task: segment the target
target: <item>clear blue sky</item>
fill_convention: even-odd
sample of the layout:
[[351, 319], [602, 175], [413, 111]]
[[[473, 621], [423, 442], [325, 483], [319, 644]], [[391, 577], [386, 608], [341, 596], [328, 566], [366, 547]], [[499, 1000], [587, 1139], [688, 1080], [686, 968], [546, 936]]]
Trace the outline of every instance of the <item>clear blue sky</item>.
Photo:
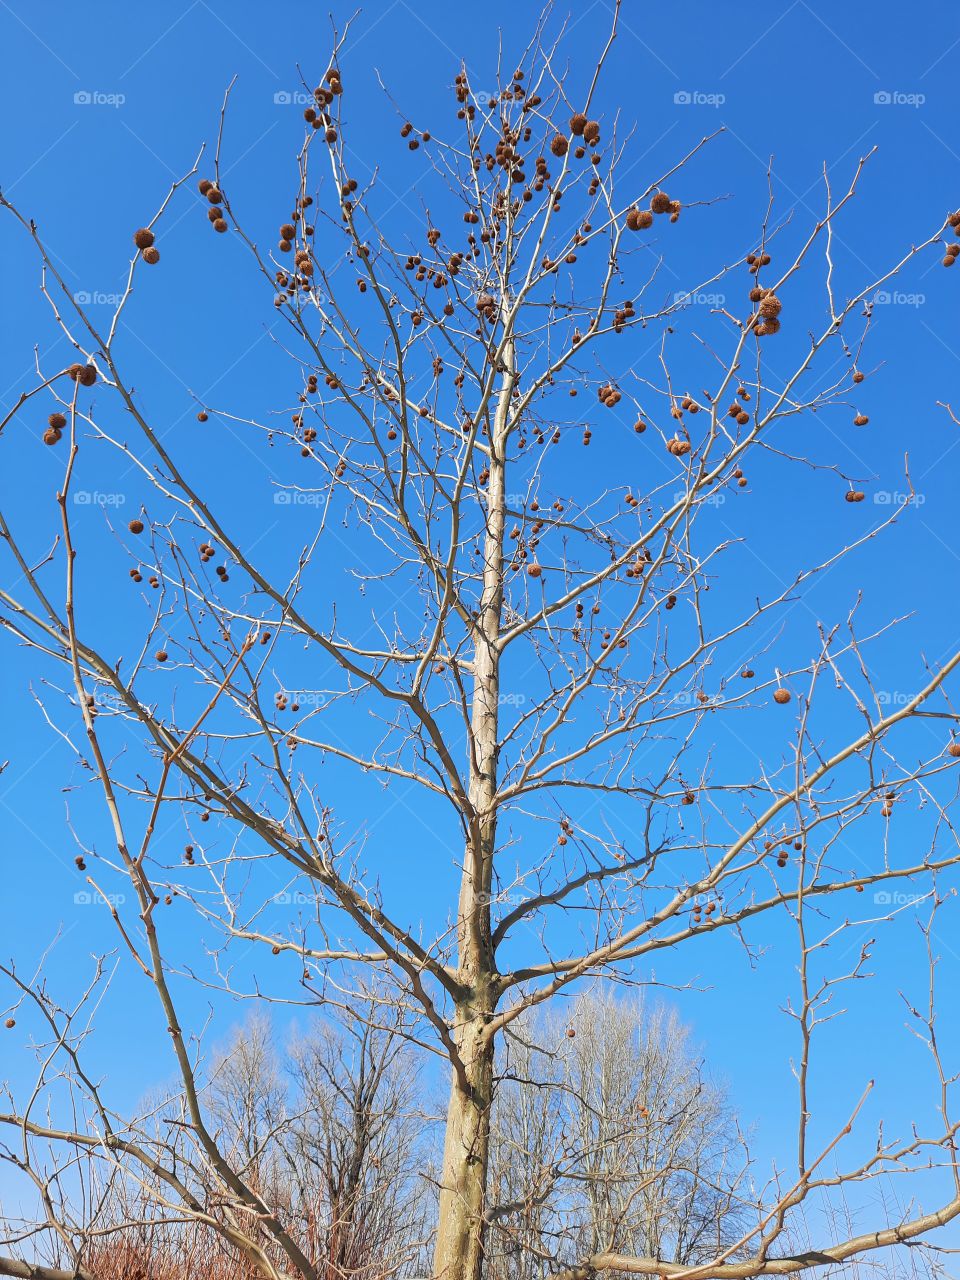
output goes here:
[[[836, 190], [848, 183], [859, 156], [878, 146], [834, 247], [843, 289], [859, 288], [960, 205], [953, 14], [945, 4], [785, 3], [779, 6], [627, 2], [601, 97], [602, 108], [637, 126], [635, 148], [644, 184], [720, 124], [725, 130], [684, 178], [684, 200], [730, 195], [706, 217], [684, 216], [663, 287], [680, 290], [752, 247], [765, 205], [767, 160], [774, 155], [777, 213], [794, 215], [793, 244], [820, 212], [824, 163]], [[298, 64], [311, 85], [326, 69], [330, 39], [323, 6], [168, 4], [160, 6], [33, 4], [0, 2], [2, 144], [0, 178], [5, 195], [36, 221], [69, 286], [103, 316], [127, 277], [131, 230], [151, 216], [172, 182], [214, 138], [225, 87], [237, 75], [224, 141], [225, 180], [243, 221], [269, 242], [288, 211], [302, 131]], [[834, 461], [880, 490], [900, 491], [904, 452], [922, 503], [875, 547], [831, 576], [791, 618], [793, 657], [813, 652], [816, 620], [839, 621], [863, 590], [865, 630], [902, 615], [904, 626], [870, 650], [878, 685], [894, 694], [911, 691], [957, 641], [957, 430], [935, 401], [960, 402], [957, 327], [960, 269], [947, 273], [930, 251], [895, 286], [897, 297], [876, 307], [864, 407], [872, 425], [857, 435], [845, 415], [825, 425]], [[161, 231], [162, 265], [139, 289], [122, 334], [127, 367], [152, 416], [195, 451], [215, 496], [275, 556], [289, 536], [268, 501], [253, 506], [251, 460], [229, 436], [190, 443], [198, 401], [251, 415], [289, 396], [290, 380], [267, 336], [274, 320], [250, 261], [234, 237], [213, 237], [193, 185], [178, 196]], [[112, 946], [109, 922], [73, 904], [79, 884], [65, 814], [93, 820], [93, 801], [69, 790], [86, 782], [36, 706], [43, 675], [7, 642], [0, 807], [4, 872], [0, 894], [0, 952], [28, 967], [60, 927], [51, 974], [69, 990], [97, 948]], [[426, 170], [397, 145], [394, 109], [378, 85], [378, 73], [403, 112], [452, 125], [449, 87], [464, 58], [474, 85], [492, 84], [500, 26], [509, 50], [525, 45], [533, 6], [398, 2], [364, 5], [339, 60], [350, 89], [350, 126], [358, 173], [373, 160], [380, 166], [381, 200], [402, 229], [417, 215]], [[746, 1124], [757, 1123], [763, 1156], [793, 1152], [777, 1128], [797, 1039], [778, 1009], [794, 960], [773, 925], [753, 935], [772, 950], [752, 971], [731, 939], [703, 944], [698, 973], [666, 963], [665, 979], [709, 984], [724, 971], [724, 997], [691, 993], [676, 998], [716, 1068], [728, 1078]], [[867, 1077], [878, 1074], [877, 1115], [905, 1127], [927, 1065], [923, 1049], [904, 1031], [898, 986], [923, 996], [918, 932], [906, 918], [881, 931], [874, 992], [825, 1035], [833, 1068], [818, 1084], [822, 1116], [842, 1120]], [[803, 501], [767, 488], [746, 508], [716, 514], [722, 537], [746, 531], [756, 550], [744, 588], [748, 596], [773, 589], [798, 564], [847, 536], [840, 482]], [[26, 238], [6, 214], [0, 221], [3, 286], [0, 395], [4, 411], [32, 377], [34, 344], [50, 368], [65, 352], [38, 291], [38, 265]], [[167, 1075], [166, 1038], [135, 974], [123, 971], [117, 981], [124, 1000], [103, 1008], [96, 1050], [121, 1105]], [[62, 463], [20, 424], [20, 437], [2, 441], [4, 506], [33, 529], [32, 551], [41, 555]], [[568, 55], [581, 78], [607, 33], [611, 5], [586, 1], [572, 10]], [[401, 915], [441, 906], [404, 865], [383, 873]], [[100, 598], [102, 632], [132, 646], [140, 622], [107, 591]], [[434, 857], [409, 806], [395, 794], [380, 818]], [[107, 462], [83, 475], [90, 492], [122, 492], [130, 512], [144, 496], [130, 479], [119, 488]], [[955, 909], [941, 933], [946, 1001], [958, 976]], [[0, 1042], [0, 1072], [23, 1080], [16, 1033]], [[858, 531], [884, 510], [868, 502], [856, 514]], [[903, 825], [897, 853], [911, 857], [911, 826]], [[343, 795], [359, 816], [371, 793]], [[199, 1019], [207, 995], [185, 997]], [[223, 1028], [243, 1011], [220, 1006]], [[760, 729], [756, 751], [778, 748]], [[775, 534], [783, 558], [766, 561]]]

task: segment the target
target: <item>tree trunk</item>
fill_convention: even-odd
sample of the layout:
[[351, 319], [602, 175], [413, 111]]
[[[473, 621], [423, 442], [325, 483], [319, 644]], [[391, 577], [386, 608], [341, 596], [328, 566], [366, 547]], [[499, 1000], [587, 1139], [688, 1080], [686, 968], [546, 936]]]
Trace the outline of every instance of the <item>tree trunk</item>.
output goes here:
[[483, 1034], [485, 1019], [475, 1016], [464, 1024], [460, 1040], [469, 1092], [455, 1079], [451, 1088], [447, 1117], [439, 1209], [438, 1233], [434, 1258], [434, 1275], [440, 1280], [479, 1280], [482, 1274], [484, 1233], [483, 1228], [487, 1174], [489, 1160], [490, 1114], [493, 1090], [493, 1042]]
[[[489, 443], [490, 449], [484, 544], [484, 573], [473, 655], [473, 698], [471, 712], [469, 801], [471, 814], [458, 909], [459, 978], [467, 994], [456, 1010], [455, 1040], [459, 1051], [460, 1070], [454, 1072], [448, 1108], [434, 1265], [436, 1280], [481, 1280], [483, 1271], [484, 1221], [494, 1077], [494, 1043], [488, 1027], [497, 1002], [496, 969], [491, 927], [491, 892], [496, 841], [499, 734], [500, 668], [499, 638], [503, 604], [503, 554], [506, 508], [505, 465], [508, 422], [516, 379], [514, 340], [508, 333], [503, 340], [502, 373]], [[507, 325], [508, 301], [504, 292], [500, 311]]]

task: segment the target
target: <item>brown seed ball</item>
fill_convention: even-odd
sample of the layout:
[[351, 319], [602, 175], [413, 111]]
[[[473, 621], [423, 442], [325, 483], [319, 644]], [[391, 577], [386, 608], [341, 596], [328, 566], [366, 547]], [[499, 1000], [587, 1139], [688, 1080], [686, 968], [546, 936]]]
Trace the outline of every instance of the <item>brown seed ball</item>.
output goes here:
[[216, 232], [221, 234], [226, 232], [228, 229], [228, 224], [226, 220], [222, 218], [218, 218], [212, 221], [213, 228]]
[[948, 753], [952, 758], [960, 758], [960, 743], [954, 741], [949, 744]]
[[11, 1017], [6, 1019], [4, 1024], [7, 1029], [13, 1029], [16, 1024], [15, 1019]]
[[168, 657], [168, 653], [165, 650], [161, 649], [156, 652], [155, 656], [157, 663], [163, 663], [167, 661]]
[[668, 194], [662, 191], [658, 191], [652, 197], [650, 203], [650, 210], [655, 214], [662, 214], [671, 212], [672, 202]]
[[285, 223], [280, 228], [280, 239], [291, 241], [295, 239], [296, 231], [294, 225], [290, 223]]
[[532, 563], [527, 566], [527, 572], [530, 577], [536, 579], [541, 577], [543, 572], [542, 567], [536, 563]]
[[856, 415], [853, 420], [853, 424], [858, 427], [867, 425], [869, 421], [869, 417], [861, 413]]
[[82, 367], [76, 378], [80, 385], [87, 387], [94, 385], [97, 379], [97, 370], [91, 363]]
[[773, 694], [773, 700], [780, 705], [786, 705], [791, 701], [792, 695], [786, 688], [780, 687], [775, 690]]
[[206, 422], [208, 419], [208, 415], [205, 410], [200, 410], [197, 415], [197, 421], [202, 422]]
[[58, 444], [61, 438], [61, 430], [50, 427], [45, 430], [42, 437], [44, 445], [52, 446]]
[[772, 319], [778, 317], [782, 310], [782, 304], [775, 294], [767, 294], [760, 303], [759, 310], [760, 314], [766, 319]]
[[198, 184], [198, 189], [201, 195], [206, 196], [214, 184], [208, 179], [202, 179]]
[[589, 146], [594, 146], [598, 143], [600, 136], [600, 127], [599, 122], [588, 120], [584, 127], [582, 135], [585, 143]]
[[863, 382], [865, 378], [865, 374], [861, 371], [857, 370], [853, 373], [852, 380], [855, 384], [859, 384]]
[[218, 205], [223, 202], [223, 196], [220, 190], [216, 187], [211, 185], [205, 194], [207, 199], [211, 204]]
[[556, 157], [561, 158], [566, 155], [569, 145], [567, 139], [562, 135], [558, 133], [554, 137], [551, 142], [550, 147], [551, 153]]
[[137, 247], [142, 250], [150, 247], [154, 244], [155, 238], [154, 234], [150, 229], [144, 228], [140, 228], [134, 234], [134, 242]]
[[217, 206], [211, 206], [206, 213], [211, 223], [216, 221], [221, 218], [222, 211]]
[[48, 426], [56, 430], [60, 430], [66, 426], [66, 418], [61, 412], [54, 412], [48, 416]]
[[582, 113], [577, 113], [572, 116], [569, 125], [571, 134], [581, 138], [588, 123], [587, 117]]
[[138, 535], [144, 531], [144, 524], [140, 519], [136, 518], [129, 522], [128, 527], [131, 534]]
[[946, 253], [948, 256], [955, 257], [960, 254], [960, 244], [952, 243], [946, 247]]
[[942, 265], [945, 267], [950, 267], [954, 265], [955, 261], [955, 257], [948, 254], [942, 260]]
[[290, 252], [292, 247], [291, 243], [289, 241], [281, 239], [278, 246], [281, 252]]
[[154, 265], [160, 260], [160, 254], [157, 248], [152, 246], [142, 251], [142, 255], [143, 259], [147, 264]]
[[865, 493], [862, 491], [852, 490], [848, 490], [845, 495], [845, 500], [850, 503], [857, 503], [862, 502], [865, 498]]

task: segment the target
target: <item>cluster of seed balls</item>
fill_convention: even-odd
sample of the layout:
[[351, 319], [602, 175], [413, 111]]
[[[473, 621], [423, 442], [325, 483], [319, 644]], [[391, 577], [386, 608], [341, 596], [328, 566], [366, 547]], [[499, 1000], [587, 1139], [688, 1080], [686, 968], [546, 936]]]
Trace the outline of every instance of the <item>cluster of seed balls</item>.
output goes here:
[[222, 205], [224, 197], [219, 187], [211, 180], [204, 178], [198, 183], [198, 189], [201, 195], [205, 197], [210, 206], [207, 216], [215, 231], [222, 234], [228, 231], [228, 224], [223, 215]]
[[331, 145], [337, 141], [337, 131], [327, 108], [332, 105], [335, 97], [341, 95], [343, 91], [340, 71], [333, 66], [325, 74], [324, 83], [316, 87], [313, 95], [317, 106], [305, 108], [304, 119], [315, 130], [323, 130], [326, 141]]
[[[62, 433], [67, 421], [64, 413], [56, 411], [50, 414], [48, 418], [48, 424], [43, 434], [43, 443], [49, 446], [56, 445], [62, 437]], [[93, 386], [97, 378], [97, 372], [95, 366], [91, 364], [85, 365], [75, 363], [70, 365], [66, 371], [71, 380], [85, 387]]]
[[627, 229], [631, 231], [640, 231], [648, 229], [653, 225], [655, 215], [662, 215], [669, 214], [670, 223], [675, 223], [679, 220], [681, 206], [679, 201], [673, 200], [665, 191], [657, 191], [651, 198], [648, 210], [640, 210], [634, 206], [627, 212], [625, 221]]
[[[960, 253], [960, 243], [951, 243], [946, 246], [945, 255], [942, 261], [943, 267], [951, 267]], [[950, 215], [948, 219], [948, 223], [953, 229], [956, 236], [960, 239], [960, 210]]]
[[155, 244], [155, 236], [153, 231], [148, 228], [139, 228], [134, 234], [133, 238], [136, 246], [140, 252], [143, 259], [148, 265], [155, 265], [160, 259], [160, 254]]

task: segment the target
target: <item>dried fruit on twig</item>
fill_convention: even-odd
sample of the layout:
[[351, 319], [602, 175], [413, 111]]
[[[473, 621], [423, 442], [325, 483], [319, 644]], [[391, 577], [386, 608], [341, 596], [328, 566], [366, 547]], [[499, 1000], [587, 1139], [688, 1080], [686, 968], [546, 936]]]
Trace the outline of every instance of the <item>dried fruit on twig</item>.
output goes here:
[[780, 705], [786, 705], [791, 701], [792, 697], [790, 691], [782, 687], [778, 687], [773, 694], [773, 700]]
[[134, 234], [134, 242], [138, 249], [146, 249], [152, 246], [155, 241], [155, 236], [152, 230], [145, 228], [140, 228]]

